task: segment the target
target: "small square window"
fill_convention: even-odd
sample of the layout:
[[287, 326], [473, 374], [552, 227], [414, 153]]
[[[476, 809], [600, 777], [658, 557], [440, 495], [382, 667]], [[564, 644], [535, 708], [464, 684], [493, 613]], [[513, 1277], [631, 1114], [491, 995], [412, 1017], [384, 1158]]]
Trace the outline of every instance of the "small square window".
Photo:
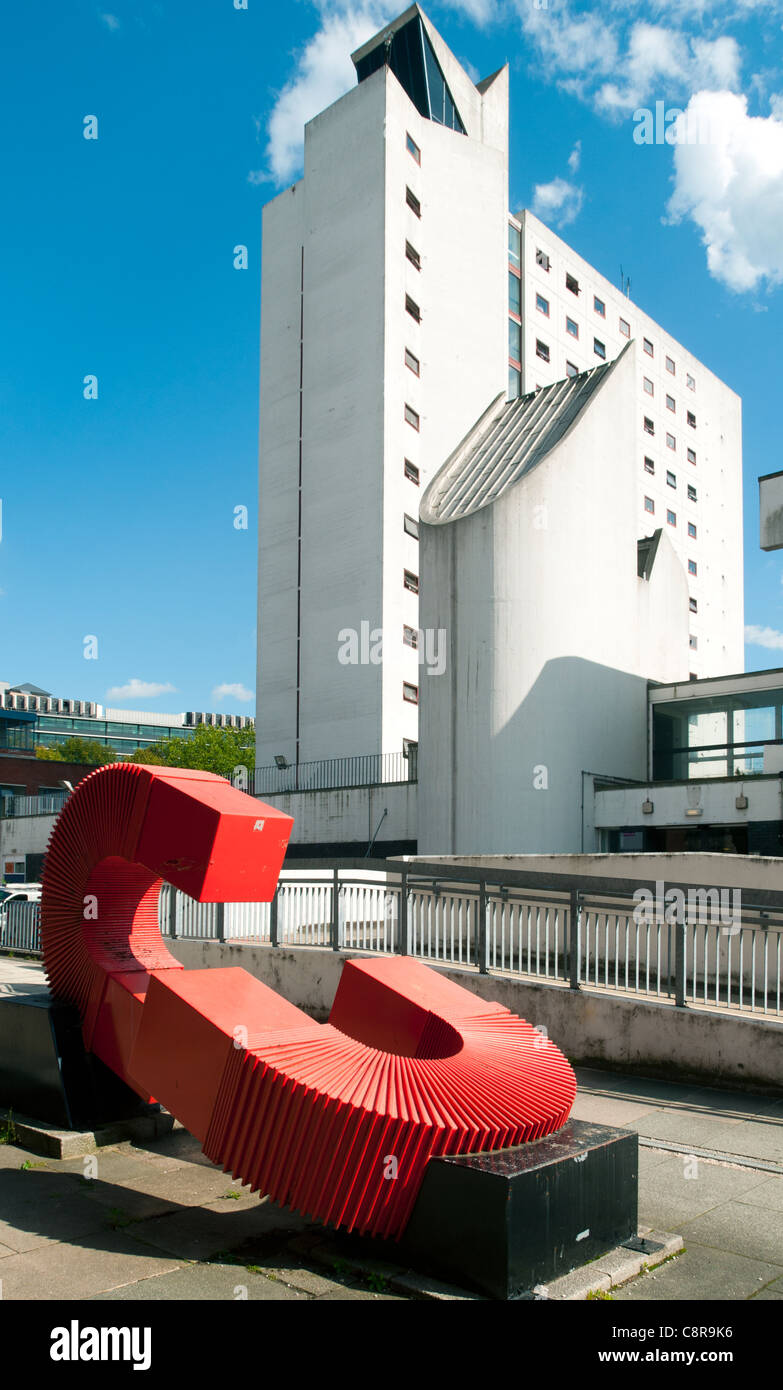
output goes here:
[[606, 349], [605, 344], [596, 338], [594, 338], [594, 353], [602, 359], [606, 359]]
[[566, 360], [566, 369], [567, 377], [572, 378], [576, 377], [579, 373], [577, 366]]
[[600, 316], [605, 318], [605, 303], [598, 297], [594, 295], [594, 311]]
[[696, 464], [696, 451], [692, 448], [688, 447], [687, 451], [687, 455], [688, 461], [692, 464]]
[[544, 315], [549, 316], [549, 302], [545, 297], [537, 293], [536, 296], [536, 309], [544, 314]]
[[407, 682], [403, 682], [403, 699], [408, 702], [415, 704], [418, 704], [418, 698], [419, 696], [418, 687]]
[[677, 522], [676, 513], [671, 510], [667, 510], [667, 523], [674, 527], [676, 527]]
[[406, 590], [415, 594], [419, 594], [419, 580], [418, 576], [411, 572], [404, 570], [404, 586]]
[[404, 529], [405, 533], [418, 540], [419, 536], [419, 526], [417, 521], [412, 517], [405, 513], [404, 518]]
[[537, 248], [535, 255], [536, 264], [547, 272], [550, 270], [550, 258], [541, 248]]
[[536, 355], [546, 362], [550, 362], [550, 351], [549, 346], [540, 340], [536, 339]]
[[687, 424], [695, 429], [696, 426], [696, 418], [693, 412], [687, 411]]
[[413, 428], [418, 431], [420, 430], [420, 416], [411, 406], [406, 403], [404, 409], [404, 417], [407, 423]]
[[403, 625], [403, 643], [415, 650], [418, 648], [418, 635], [417, 630], [407, 625]]
[[520, 371], [513, 367], [509, 366], [508, 377], [508, 399], [511, 400], [519, 398], [521, 391], [521, 375]]
[[672, 472], [667, 470], [666, 477], [667, 485], [675, 489], [677, 485], [676, 475]]
[[579, 330], [578, 325], [575, 321], [568, 317], [566, 317], [566, 329], [567, 333], [577, 339], [579, 336]]
[[697, 649], [698, 645], [698, 641], [696, 635], [689, 635], [689, 647], [693, 650]]
[[654, 421], [648, 417], [644, 417], [644, 431], [653, 437], [655, 433]]
[[653, 474], [655, 473], [655, 465], [653, 459], [645, 455], [644, 462], [644, 468], [648, 473]]
[[651, 396], [654, 396], [654, 385], [651, 379], [644, 377], [643, 380], [643, 388], [645, 393]]
[[404, 476], [418, 486], [420, 482], [420, 476], [419, 469], [411, 461], [406, 458], [404, 461]]
[[689, 611], [696, 613], [698, 610], [698, 604], [696, 599], [690, 596], [689, 601]]
[[407, 294], [405, 297], [405, 306], [406, 310], [416, 322], [421, 322], [421, 312], [417, 303]]
[[666, 398], [666, 408], [673, 412], [676, 412], [676, 405], [675, 398], [667, 394], [665, 400]]
[[693, 539], [697, 538], [697, 529], [695, 524], [689, 522], [687, 528], [688, 536]]
[[408, 151], [414, 159], [420, 166], [421, 163], [421, 153], [420, 149], [409, 133], [406, 133], [406, 147]]
[[419, 252], [416, 250], [410, 242], [406, 240], [405, 245], [405, 253], [407, 258], [414, 266], [417, 270], [421, 270], [421, 261]]
[[580, 293], [579, 284], [575, 277], [566, 272], [565, 283], [568, 290], [577, 295]]
[[676, 372], [675, 361], [669, 356], [665, 356], [665, 365], [666, 369], [670, 374], [674, 375]]
[[654, 356], [654, 349], [653, 345], [651, 341], [643, 337], [643, 345], [644, 351], [647, 355]]
[[676, 450], [676, 439], [674, 435], [670, 433], [666, 433], [666, 444], [668, 448], [674, 451]]
[[406, 202], [409, 207], [419, 219], [421, 216], [421, 204], [419, 200], [409, 187], [406, 187]]
[[649, 497], [645, 496], [644, 501], [644, 505], [645, 511], [653, 515], [655, 511], [655, 505], [653, 500]]
[[620, 317], [619, 322], [619, 329], [621, 334], [626, 337], [630, 337], [630, 333], [631, 331], [629, 322], [624, 319], [625, 318]]
[[689, 558], [688, 563], [688, 573], [696, 577], [697, 573], [697, 562]]
[[687, 490], [687, 495], [689, 500], [696, 501], [697, 499], [697, 492], [696, 488], [692, 485], [688, 485]]
[[696, 385], [694, 377], [690, 374], [686, 374], [686, 384], [688, 389], [695, 390]]
[[407, 347], [405, 350], [405, 364], [416, 376], [420, 376], [420, 361]]

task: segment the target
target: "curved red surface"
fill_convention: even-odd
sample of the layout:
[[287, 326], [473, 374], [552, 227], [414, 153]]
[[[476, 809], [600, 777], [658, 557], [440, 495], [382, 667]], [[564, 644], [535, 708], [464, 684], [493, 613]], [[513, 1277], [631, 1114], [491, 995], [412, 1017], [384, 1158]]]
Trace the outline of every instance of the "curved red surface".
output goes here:
[[66, 803], [49, 842], [42, 892], [43, 961], [53, 993], [79, 1007], [85, 1044], [143, 1097], [159, 1099], [200, 1140], [207, 1155], [242, 1182], [320, 1221], [388, 1237], [402, 1234], [430, 1156], [510, 1147], [550, 1133], [566, 1122], [577, 1089], [573, 1072], [555, 1045], [499, 1004], [487, 1003], [416, 960], [396, 956], [346, 961], [328, 1023], [321, 1026], [242, 969], [184, 970], [168, 951], [157, 924], [158, 895], [164, 878], [200, 901], [271, 901], [294, 822], [209, 773], [117, 763], [87, 776]]

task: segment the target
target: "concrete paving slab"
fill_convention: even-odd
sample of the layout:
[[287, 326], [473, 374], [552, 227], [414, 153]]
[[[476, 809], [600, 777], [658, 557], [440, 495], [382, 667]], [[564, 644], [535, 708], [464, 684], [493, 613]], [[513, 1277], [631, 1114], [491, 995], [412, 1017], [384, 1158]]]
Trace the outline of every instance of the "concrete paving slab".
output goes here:
[[281, 1214], [280, 1209], [268, 1202], [257, 1202], [254, 1208], [243, 1211], [229, 1211], [226, 1204], [182, 1208], [173, 1214], [134, 1224], [133, 1231], [136, 1238], [183, 1260], [204, 1260], [220, 1252], [235, 1249], [251, 1238], [274, 1233], [298, 1231], [305, 1223], [293, 1214]]
[[177, 1267], [176, 1261], [143, 1245], [124, 1232], [101, 1231], [70, 1242], [48, 1243], [43, 1247], [8, 1257], [2, 1261], [3, 1300], [69, 1300], [87, 1298], [95, 1294], [136, 1282], [154, 1274], [167, 1272]]
[[211, 1262], [190, 1264], [170, 1273], [164, 1273], [94, 1296], [93, 1301], [308, 1301], [307, 1293], [275, 1280], [252, 1274], [237, 1266]]
[[631, 1121], [657, 1113], [655, 1105], [642, 1103], [632, 1099], [616, 1099], [578, 1092], [572, 1111], [572, 1118], [619, 1127], [627, 1125]]
[[783, 1176], [773, 1176], [741, 1196], [734, 1199], [740, 1203], [763, 1207], [777, 1211], [783, 1211]]
[[684, 1252], [673, 1260], [619, 1288], [612, 1290], [612, 1298], [617, 1301], [657, 1301], [706, 1300], [735, 1301], [748, 1299], [776, 1278], [778, 1268], [755, 1258], [745, 1258], [726, 1251], [708, 1248], [692, 1242], [686, 1232]]
[[777, 1267], [783, 1274], [783, 1212], [736, 1202], [725, 1202], [710, 1211], [684, 1224], [681, 1229], [687, 1245], [690, 1241], [724, 1251], [728, 1251], [753, 1259], [758, 1259]]
[[[688, 1112], [659, 1111], [654, 1114], [630, 1121], [624, 1127], [635, 1130], [640, 1136], [672, 1141], [682, 1145], [747, 1157], [757, 1156], [767, 1161], [783, 1161], [782, 1155], [775, 1160], [770, 1130], [756, 1122], [720, 1119]], [[781, 1132], [773, 1125], [771, 1129], [777, 1136]]]
[[664, 1163], [656, 1165], [646, 1172], [640, 1187], [639, 1202], [639, 1220], [662, 1229], [680, 1232], [684, 1222], [689, 1221], [731, 1200], [738, 1199], [765, 1183], [764, 1175], [752, 1170], [731, 1168], [724, 1165], [692, 1159], [685, 1155], [670, 1155]]

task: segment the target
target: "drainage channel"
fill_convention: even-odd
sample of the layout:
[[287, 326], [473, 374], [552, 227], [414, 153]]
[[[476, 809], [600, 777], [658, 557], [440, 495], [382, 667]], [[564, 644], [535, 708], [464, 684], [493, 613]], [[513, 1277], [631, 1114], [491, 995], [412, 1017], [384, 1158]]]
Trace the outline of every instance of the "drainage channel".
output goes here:
[[668, 1141], [639, 1136], [639, 1142], [641, 1146], [699, 1158], [709, 1161], [719, 1162], [772, 1174], [783, 1176], [783, 1165], [765, 1161], [760, 1159], [745, 1157], [730, 1153], [692, 1146], [687, 1146]]

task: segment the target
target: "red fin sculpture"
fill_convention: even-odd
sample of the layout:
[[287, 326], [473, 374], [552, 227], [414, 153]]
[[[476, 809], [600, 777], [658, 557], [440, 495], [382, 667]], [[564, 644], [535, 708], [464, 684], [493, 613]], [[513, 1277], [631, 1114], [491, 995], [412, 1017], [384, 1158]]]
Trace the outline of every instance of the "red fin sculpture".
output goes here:
[[430, 1156], [506, 1148], [549, 1134], [566, 1123], [577, 1090], [573, 1071], [555, 1045], [501, 1005], [484, 1001], [418, 961], [398, 956], [346, 961], [328, 1024], [319, 1024], [241, 968], [186, 970], [171, 956], [158, 927], [158, 896], [164, 879], [199, 901], [271, 901], [294, 822], [210, 773], [115, 763], [86, 776], [66, 802], [53, 831], [46, 859], [42, 896], [42, 942], [45, 968], [53, 994], [78, 1006], [85, 1045], [145, 1099], [156, 1097], [197, 1137], [208, 1157], [245, 1184], [317, 1220], [364, 1233], [397, 1238], [404, 1230]]

